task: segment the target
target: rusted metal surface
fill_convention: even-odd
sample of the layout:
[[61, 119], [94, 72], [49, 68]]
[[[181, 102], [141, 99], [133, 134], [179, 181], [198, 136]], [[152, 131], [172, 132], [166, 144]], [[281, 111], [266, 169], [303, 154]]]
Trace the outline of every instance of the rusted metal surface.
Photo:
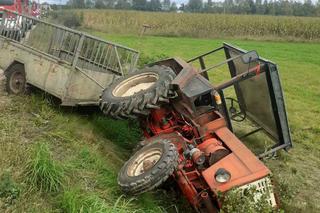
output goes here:
[[[24, 64], [26, 75], [27, 83], [35, 86], [61, 99], [63, 105], [84, 105], [88, 103], [93, 104], [97, 103], [102, 90], [119, 77], [125, 75], [135, 69], [139, 56], [139, 52], [121, 45], [106, 41], [84, 33], [36, 19], [28, 16], [5, 10], [0, 25], [0, 67], [5, 70], [13, 63], [17, 62]], [[31, 22], [35, 24], [29, 29], [25, 23]]]

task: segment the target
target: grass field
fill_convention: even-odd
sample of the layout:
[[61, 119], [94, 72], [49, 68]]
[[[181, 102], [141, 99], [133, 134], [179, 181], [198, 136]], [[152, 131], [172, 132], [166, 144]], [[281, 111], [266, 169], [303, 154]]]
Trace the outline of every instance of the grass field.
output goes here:
[[[140, 137], [139, 133], [135, 127], [122, 122], [116, 122], [102, 117], [99, 113], [95, 114], [74, 110], [60, 108], [43, 99], [41, 93], [25, 97], [13, 97], [0, 93], [0, 211], [15, 212], [131, 212], [157, 212], [166, 211], [173, 212], [176, 207], [182, 212], [190, 212], [181, 199], [176, 199], [174, 194], [160, 190], [142, 195], [138, 197], [123, 197], [117, 186], [116, 179], [117, 172], [123, 163], [130, 155], [135, 143]], [[278, 64], [284, 90], [294, 147], [289, 153], [281, 152], [276, 158], [265, 161], [273, 172], [281, 199], [282, 204], [281, 208], [288, 212], [320, 212], [320, 188], [318, 182], [320, 178], [320, 146], [319, 142], [320, 130], [319, 114], [320, 110], [320, 43], [312, 43], [264, 42], [236, 40], [225, 40], [246, 49], [255, 49], [264, 57], [274, 61]], [[223, 40], [157, 37], [142, 37], [106, 34], [99, 32], [90, 32], [97, 36], [123, 44], [141, 51], [143, 60], [147, 61], [153, 58], [172, 56], [179, 56], [186, 59], [219, 46]], [[248, 139], [255, 140], [256, 135]]]
[[[142, 25], [148, 25], [152, 28], [146, 30], [147, 35], [167, 36], [201, 38], [234, 38], [264, 40], [290, 40], [313, 41], [319, 41], [320, 37], [320, 18], [300, 17], [268, 16], [251, 15], [209, 14], [181, 13], [167, 13], [161, 12], [157, 13], [151, 12], [125, 11], [113, 10], [80, 10], [83, 17], [83, 26], [94, 30], [107, 33], [126, 34], [139, 35], [142, 30]], [[70, 11], [65, 12], [70, 13]]]

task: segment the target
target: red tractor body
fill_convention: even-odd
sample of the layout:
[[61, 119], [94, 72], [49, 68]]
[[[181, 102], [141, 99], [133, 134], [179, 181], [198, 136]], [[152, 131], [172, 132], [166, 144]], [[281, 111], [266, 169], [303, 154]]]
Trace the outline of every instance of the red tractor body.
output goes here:
[[[180, 59], [173, 58], [150, 64], [146, 70], [130, 76], [116, 83], [102, 96], [101, 109], [107, 114], [117, 117], [144, 115], [138, 117], [142, 129], [146, 138], [140, 145], [144, 147], [133, 156], [124, 166], [119, 174], [118, 182], [125, 192], [134, 194], [150, 190], [164, 182], [169, 176], [173, 177], [183, 194], [197, 212], [216, 212], [223, 206], [224, 194], [232, 189], [237, 189], [243, 192], [255, 188], [254, 201], [259, 202], [262, 196], [268, 204], [274, 208], [278, 206], [270, 176], [271, 172], [259, 159], [283, 148], [287, 149], [291, 147], [291, 142], [282, 93], [276, 67], [272, 62], [259, 58], [255, 51], [245, 52], [224, 43], [224, 46], [186, 62]], [[258, 128], [242, 136], [242, 138], [262, 130], [278, 143], [272, 146], [269, 150], [257, 156], [235, 135], [231, 121], [240, 122], [249, 119]], [[209, 80], [207, 71], [223, 64], [228, 64], [231, 75], [231, 79], [215, 86]], [[205, 57], [219, 50], [224, 50], [228, 60], [206, 69], [204, 62]], [[229, 98], [232, 104], [227, 105], [223, 90], [234, 86], [237, 99]], [[195, 67], [192, 63], [198, 59], [200, 63], [201, 69]], [[175, 150], [166, 148], [167, 144], [174, 144]], [[158, 70], [170, 73], [164, 78]], [[238, 102], [240, 111], [236, 109], [232, 102]]]
[[[217, 199], [219, 193], [225, 192], [233, 188], [242, 186], [265, 178], [269, 181], [270, 170], [228, 129], [226, 119], [214, 108], [208, 108], [201, 110], [192, 112], [192, 107], [182, 100], [172, 101], [170, 106], [159, 109], [152, 110], [147, 120], [143, 119], [141, 127], [144, 129], [144, 135], [150, 140], [146, 140], [144, 145], [154, 141], [159, 138], [168, 140], [176, 146], [179, 154], [179, 165], [173, 176], [187, 200], [193, 205], [195, 209], [206, 209], [201, 212], [212, 212], [216, 209], [216, 205], [221, 207], [221, 202]], [[220, 168], [227, 170], [230, 174], [231, 179], [224, 183], [216, 182], [215, 175]], [[270, 193], [268, 197], [270, 204], [276, 208], [276, 199], [269, 182], [264, 187], [269, 187]], [[189, 150], [193, 153], [186, 154], [186, 150]], [[187, 113], [189, 108], [192, 113]], [[203, 78], [201, 75], [197, 77]]]

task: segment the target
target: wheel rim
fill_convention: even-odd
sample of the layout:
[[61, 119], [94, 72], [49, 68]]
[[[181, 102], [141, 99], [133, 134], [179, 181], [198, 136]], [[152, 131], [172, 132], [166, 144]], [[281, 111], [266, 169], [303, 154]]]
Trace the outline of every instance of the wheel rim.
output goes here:
[[158, 148], [154, 148], [146, 151], [137, 156], [129, 166], [127, 172], [128, 176], [138, 176], [150, 170], [160, 159], [162, 155], [162, 150]]
[[117, 97], [126, 97], [131, 96], [141, 91], [146, 90], [153, 86], [159, 78], [158, 74], [152, 73], [141, 73], [143, 74], [135, 75], [123, 81], [113, 90], [112, 94]]
[[11, 91], [16, 94], [21, 93], [24, 91], [25, 87], [25, 83], [26, 81], [24, 73], [19, 71], [16, 71], [12, 73], [9, 84], [10, 86]]

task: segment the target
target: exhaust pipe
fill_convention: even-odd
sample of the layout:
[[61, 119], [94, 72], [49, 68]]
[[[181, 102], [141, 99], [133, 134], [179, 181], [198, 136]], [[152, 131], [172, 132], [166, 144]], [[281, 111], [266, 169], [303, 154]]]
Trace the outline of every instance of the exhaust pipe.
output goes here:
[[218, 213], [218, 211], [214, 206], [207, 192], [202, 192], [200, 195], [201, 198], [203, 203], [204, 204], [206, 208], [208, 213]]

